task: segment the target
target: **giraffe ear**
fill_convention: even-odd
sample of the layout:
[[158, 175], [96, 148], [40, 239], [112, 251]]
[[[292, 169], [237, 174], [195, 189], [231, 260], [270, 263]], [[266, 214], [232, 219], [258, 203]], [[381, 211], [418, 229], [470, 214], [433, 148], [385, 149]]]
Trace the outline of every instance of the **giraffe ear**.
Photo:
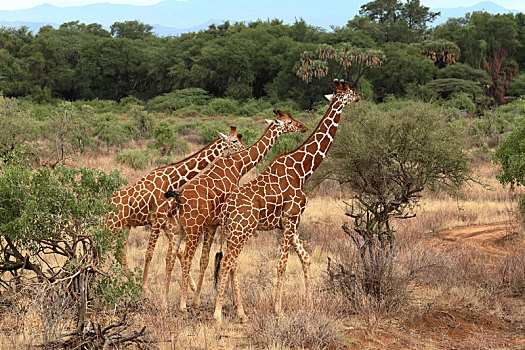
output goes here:
[[327, 94], [329, 95], [325, 95], [325, 99], [326, 98], [330, 101], [332, 101], [334, 96], [334, 94]]
[[218, 136], [224, 141], [227, 141], [228, 140], [228, 136], [220, 132], [218, 132]]
[[265, 120], [268, 124], [272, 124], [273, 122], [273, 120], [268, 119]]

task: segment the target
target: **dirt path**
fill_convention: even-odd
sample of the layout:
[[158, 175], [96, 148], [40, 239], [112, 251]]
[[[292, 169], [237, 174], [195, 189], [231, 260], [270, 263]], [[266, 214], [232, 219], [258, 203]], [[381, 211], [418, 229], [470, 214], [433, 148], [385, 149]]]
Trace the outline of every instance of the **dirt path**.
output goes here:
[[517, 222], [506, 221], [508, 222], [501, 222], [486, 224], [464, 226], [446, 230], [440, 231], [438, 235], [440, 239], [458, 244], [473, 245], [477, 247], [487, 254], [494, 257], [500, 257], [506, 254], [505, 249], [502, 244], [506, 238], [510, 237], [517, 229]]
[[440, 231], [439, 235], [443, 239], [453, 241], [459, 241], [466, 240], [480, 243], [484, 243], [498, 241], [506, 237], [511, 233], [516, 231], [516, 222], [500, 222], [490, 224], [474, 225], [459, 227], [452, 229]]

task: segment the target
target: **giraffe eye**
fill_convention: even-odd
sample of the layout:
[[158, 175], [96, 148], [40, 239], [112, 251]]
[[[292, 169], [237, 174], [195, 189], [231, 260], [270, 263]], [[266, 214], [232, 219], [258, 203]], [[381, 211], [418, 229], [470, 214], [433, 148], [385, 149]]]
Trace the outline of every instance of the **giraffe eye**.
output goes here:
[[291, 125], [292, 123], [292, 121], [289, 121], [288, 124]]
[[238, 142], [237, 140], [233, 140], [232, 143], [234, 143], [234, 144]]

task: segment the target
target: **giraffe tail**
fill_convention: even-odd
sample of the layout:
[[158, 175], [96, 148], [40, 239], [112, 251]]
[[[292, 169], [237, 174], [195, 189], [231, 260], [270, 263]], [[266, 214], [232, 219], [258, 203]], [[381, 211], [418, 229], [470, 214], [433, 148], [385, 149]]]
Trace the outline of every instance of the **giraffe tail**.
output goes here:
[[224, 216], [221, 223], [220, 248], [220, 251], [216, 253], [215, 258], [214, 280], [215, 286], [216, 291], [217, 287], [219, 278], [220, 267], [220, 263], [223, 257], [223, 254], [222, 249], [223, 251], [224, 231], [225, 223], [227, 218], [225, 214]]
[[215, 290], [217, 290], [219, 280], [220, 264], [223, 257], [223, 255], [222, 251], [220, 251], [216, 253], [215, 258], [214, 278], [214, 282]]
[[177, 208], [176, 210], [177, 212], [179, 208], [181, 203], [180, 200], [180, 192], [176, 191], [166, 191], [164, 195], [166, 199], [169, 198], [174, 197], [177, 204]]

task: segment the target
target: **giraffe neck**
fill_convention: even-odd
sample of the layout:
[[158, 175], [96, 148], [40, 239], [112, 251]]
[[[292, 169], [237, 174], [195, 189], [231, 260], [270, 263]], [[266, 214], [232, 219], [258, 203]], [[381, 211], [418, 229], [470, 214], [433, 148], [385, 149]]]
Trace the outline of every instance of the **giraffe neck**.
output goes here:
[[233, 155], [232, 158], [239, 172], [240, 176], [242, 176], [259, 163], [272, 147], [279, 136], [284, 133], [283, 128], [278, 127], [273, 124], [271, 124], [266, 130], [265, 132], [257, 142], [247, 149]]
[[290, 152], [287, 157], [291, 157], [295, 160], [294, 169], [301, 179], [302, 184], [308, 179], [322, 162], [326, 155], [334, 139], [339, 123], [340, 117], [344, 106], [336, 97], [329, 106], [325, 114], [314, 131], [304, 143], [294, 151]]
[[217, 158], [221, 155], [224, 142], [218, 139], [217, 139], [204, 148], [190, 156], [180, 161], [163, 167], [157, 168], [158, 171], [168, 175], [172, 179], [176, 181], [169, 185], [174, 189], [178, 188], [194, 176], [199, 172], [204, 169]]

